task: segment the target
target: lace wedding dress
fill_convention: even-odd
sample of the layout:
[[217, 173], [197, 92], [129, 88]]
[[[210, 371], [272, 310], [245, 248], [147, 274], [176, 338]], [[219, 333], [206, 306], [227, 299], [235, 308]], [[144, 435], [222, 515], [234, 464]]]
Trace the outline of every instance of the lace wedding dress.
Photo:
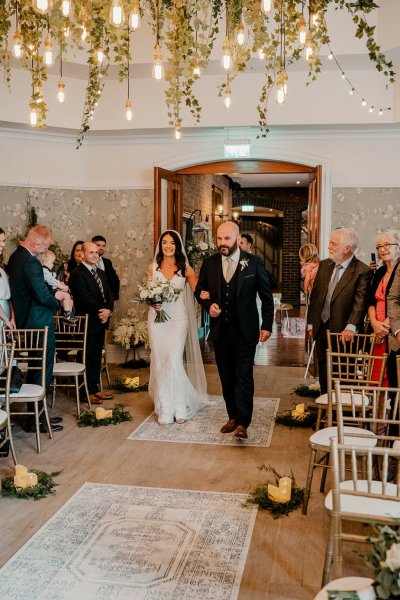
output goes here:
[[[171, 280], [175, 288], [182, 290], [175, 302], [168, 303], [164, 302], [162, 306], [170, 319], [163, 323], [155, 323], [156, 312], [151, 306], [148, 315], [148, 325], [151, 348], [149, 394], [153, 401], [159, 423], [166, 424], [189, 419], [208, 403], [205, 395], [195, 389], [189, 379], [185, 369], [183, 360], [186, 338], [188, 330], [188, 319], [184, 296], [185, 296], [184, 288], [189, 285], [184, 277], [176, 273]], [[157, 269], [156, 262], [153, 266], [153, 278], [167, 281], [161, 272]]]

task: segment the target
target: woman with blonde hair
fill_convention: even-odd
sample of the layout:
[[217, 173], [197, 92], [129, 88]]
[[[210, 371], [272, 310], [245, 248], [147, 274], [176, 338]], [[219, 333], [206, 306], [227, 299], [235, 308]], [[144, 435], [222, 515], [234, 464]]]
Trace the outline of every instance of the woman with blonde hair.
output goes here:
[[308, 297], [311, 292], [320, 262], [318, 251], [315, 245], [311, 243], [308, 243], [300, 247], [299, 255], [301, 266], [301, 274], [304, 278], [304, 292]]

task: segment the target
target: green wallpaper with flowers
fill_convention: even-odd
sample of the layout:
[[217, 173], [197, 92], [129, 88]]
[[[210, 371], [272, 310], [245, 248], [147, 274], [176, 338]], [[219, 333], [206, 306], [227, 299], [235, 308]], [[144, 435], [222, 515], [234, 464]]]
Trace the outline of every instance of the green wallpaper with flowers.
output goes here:
[[86, 191], [59, 189], [49, 189], [10, 187], [0, 187], [0, 226], [5, 230], [7, 238], [6, 252], [8, 256], [15, 247], [14, 237], [25, 233], [27, 221], [26, 205], [28, 198], [37, 211], [38, 223], [49, 226], [53, 231], [53, 236], [64, 252], [69, 254], [73, 244], [77, 239], [90, 240], [93, 235], [100, 234], [107, 238], [107, 249], [106, 256], [112, 260], [121, 280], [121, 296], [116, 308], [116, 313], [113, 319], [114, 324], [130, 308], [137, 306], [140, 311], [148, 311], [145, 307], [132, 304], [132, 300], [137, 293], [137, 284], [145, 274], [146, 267], [153, 255], [153, 191], [147, 189], [125, 190], [92, 190]]

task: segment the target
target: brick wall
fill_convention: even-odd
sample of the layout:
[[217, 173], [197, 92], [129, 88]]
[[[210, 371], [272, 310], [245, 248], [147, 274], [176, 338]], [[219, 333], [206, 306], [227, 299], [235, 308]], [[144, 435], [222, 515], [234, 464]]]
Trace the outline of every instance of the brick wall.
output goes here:
[[[196, 209], [201, 209], [203, 222], [208, 214], [210, 228], [212, 221], [212, 193], [213, 185], [221, 189], [223, 193], [223, 200], [224, 214], [231, 214], [232, 202], [232, 192], [230, 188], [229, 182], [225, 177], [216, 175], [183, 175], [183, 209], [184, 213], [191, 213]], [[219, 225], [219, 218], [217, 217], [216, 221]]]

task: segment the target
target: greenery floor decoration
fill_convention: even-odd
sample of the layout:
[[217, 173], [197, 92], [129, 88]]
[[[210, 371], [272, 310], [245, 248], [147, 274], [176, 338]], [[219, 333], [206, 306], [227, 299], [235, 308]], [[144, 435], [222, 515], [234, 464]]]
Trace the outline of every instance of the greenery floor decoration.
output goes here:
[[278, 414], [275, 419], [276, 424], [282, 425], [290, 427], [307, 428], [312, 427], [317, 421], [318, 412], [316, 408], [312, 407], [308, 407], [302, 415], [297, 417], [292, 417], [292, 410], [289, 410], [283, 413]]
[[271, 499], [268, 494], [268, 484], [279, 485], [279, 481], [282, 477], [272, 466], [261, 465], [258, 469], [268, 471], [273, 475], [274, 481], [267, 481], [263, 484], [252, 491], [247, 499], [246, 504], [256, 504], [263, 509], [267, 510], [275, 519], [283, 516], [287, 516], [302, 505], [304, 496], [304, 488], [299, 488], [296, 483], [293, 473], [290, 476], [292, 483], [291, 499], [287, 502], [277, 502]]
[[58, 476], [61, 471], [53, 472], [49, 474], [43, 471], [32, 469], [31, 471], [37, 474], [38, 480], [37, 485], [24, 488], [24, 489], [15, 487], [13, 476], [9, 476], [2, 481], [1, 496], [10, 497], [39, 500], [51, 494], [55, 493], [54, 487], [57, 485], [54, 481], [54, 477]]
[[320, 396], [321, 394], [319, 387], [314, 387], [315, 384], [308, 385], [304, 384], [302, 384], [295, 388], [294, 391], [298, 396], [305, 397], [309, 397], [316, 398]]
[[126, 383], [126, 378], [116, 378], [112, 385], [112, 388], [120, 392], [137, 392], [148, 391], [148, 384], [146, 383], [141, 385], [135, 386], [130, 385], [132, 384]]
[[132, 420], [132, 416], [128, 411], [124, 410], [124, 405], [120, 404], [116, 404], [113, 408], [112, 417], [107, 417], [103, 419], [96, 419], [95, 411], [84, 411], [81, 415], [77, 417], [77, 423], [79, 427], [85, 427], [89, 426], [96, 427], [112, 425], [115, 425], [122, 422], [130, 421]]
[[133, 359], [126, 362], [118, 365], [119, 366], [125, 369], [136, 369], [145, 368], [149, 366], [149, 361], [145, 359], [141, 358], [137, 359]]

